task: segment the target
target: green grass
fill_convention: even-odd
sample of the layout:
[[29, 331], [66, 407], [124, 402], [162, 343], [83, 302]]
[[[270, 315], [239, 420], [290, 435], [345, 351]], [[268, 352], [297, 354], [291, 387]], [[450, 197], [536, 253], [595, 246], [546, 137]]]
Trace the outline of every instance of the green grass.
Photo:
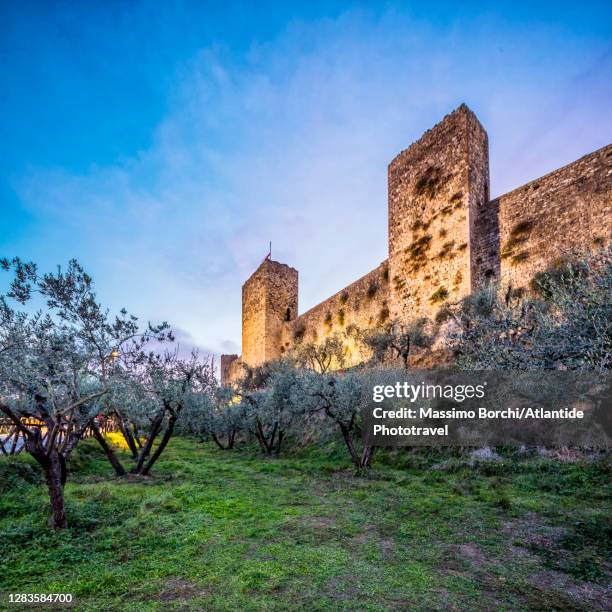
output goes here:
[[566, 463], [536, 458], [472, 464], [459, 456], [430, 452], [381, 451], [369, 478], [354, 478], [342, 448], [332, 446], [278, 459], [265, 459], [249, 450], [225, 452], [185, 439], [174, 439], [149, 478], [116, 479], [93, 441], [83, 442], [75, 454], [66, 491], [70, 530], [58, 534], [46, 527], [47, 499], [37, 468], [27, 456], [0, 461], [0, 592], [73, 592], [79, 610], [261, 610], [604, 609], [610, 576], [610, 466], [606, 461]]

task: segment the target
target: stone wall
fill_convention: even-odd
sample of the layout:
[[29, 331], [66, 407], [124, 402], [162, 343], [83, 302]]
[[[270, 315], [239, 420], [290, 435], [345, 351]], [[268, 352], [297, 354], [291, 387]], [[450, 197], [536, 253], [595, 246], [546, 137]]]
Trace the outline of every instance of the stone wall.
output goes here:
[[239, 356], [235, 354], [230, 355], [221, 355], [220, 370], [221, 380], [230, 380], [233, 378], [235, 366], [233, 365], [239, 360]]
[[472, 112], [463, 105], [426, 133], [415, 143], [396, 157], [388, 167], [388, 219], [390, 291], [390, 310], [392, 318], [405, 321], [435, 314], [446, 300], [455, 300], [470, 292], [472, 284], [472, 271], [470, 237], [475, 220], [484, 208], [489, 196], [488, 142], [486, 133]]
[[346, 366], [363, 362], [362, 345], [355, 340], [355, 331], [379, 328], [389, 321], [389, 285], [388, 264], [385, 260], [378, 267], [316, 306], [301, 315], [294, 321], [286, 325], [283, 332], [281, 350], [283, 354], [290, 353], [298, 343], [303, 342], [318, 344], [326, 337], [335, 334], [339, 334], [344, 343]]
[[535, 180], [498, 198], [493, 206], [498, 208], [500, 257], [500, 276], [502, 283], [512, 282], [514, 286], [527, 286], [534, 274], [549, 267], [570, 252], [578, 250], [592, 250], [600, 246], [609, 245], [612, 237], [612, 145], [609, 145], [541, 178]]
[[[571, 250], [589, 250], [612, 243], [612, 144], [489, 202], [488, 136], [473, 113], [463, 104], [392, 161], [388, 169], [388, 220], [389, 258], [369, 273], [298, 317], [298, 272], [282, 263], [265, 260], [243, 286], [243, 336], [242, 357], [222, 356], [221, 371], [223, 382], [234, 381], [243, 374], [243, 364], [257, 365], [290, 353], [299, 342], [318, 343], [331, 334], [339, 333], [344, 340], [346, 365], [355, 365], [364, 359], [363, 348], [354, 338], [354, 331], [383, 327], [394, 318], [405, 323], [421, 316], [433, 316], [447, 300], [455, 301], [488, 280], [526, 287], [534, 274], [549, 267]], [[415, 355], [415, 366], [426, 367], [432, 364], [423, 356]]]

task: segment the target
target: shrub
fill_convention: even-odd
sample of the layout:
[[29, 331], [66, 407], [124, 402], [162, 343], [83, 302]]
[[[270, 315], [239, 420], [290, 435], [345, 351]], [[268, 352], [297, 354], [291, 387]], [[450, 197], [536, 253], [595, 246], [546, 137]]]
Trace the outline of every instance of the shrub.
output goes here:
[[430, 297], [430, 303], [435, 304], [444, 301], [448, 297], [449, 293], [447, 289], [443, 286], [440, 286]]
[[462, 333], [456, 340], [460, 365], [481, 369], [501, 368], [514, 369], [587, 369], [609, 370], [612, 366], [612, 263], [612, 252], [608, 249], [586, 256], [580, 263], [563, 264], [537, 276], [532, 283], [539, 295], [534, 296], [518, 295], [510, 290], [502, 294], [493, 286], [463, 300], [459, 314], [462, 324]]
[[440, 308], [436, 314], [435, 321], [437, 324], [441, 324], [448, 320], [452, 315], [452, 311], [450, 307], [445, 305]]
[[565, 258], [559, 258], [546, 270], [536, 273], [530, 281], [529, 286], [536, 294], [545, 299], [549, 297], [554, 287], [576, 278], [587, 273], [584, 263]]

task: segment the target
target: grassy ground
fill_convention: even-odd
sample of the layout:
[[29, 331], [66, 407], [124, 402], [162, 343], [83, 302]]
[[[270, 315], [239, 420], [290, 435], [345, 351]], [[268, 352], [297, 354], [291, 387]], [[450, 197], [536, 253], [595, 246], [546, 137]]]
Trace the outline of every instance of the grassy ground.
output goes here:
[[575, 609], [605, 609], [610, 600], [610, 466], [606, 462], [562, 463], [548, 459], [510, 460], [469, 464], [465, 459], [408, 454], [382, 454], [369, 478], [354, 478], [340, 448], [312, 451], [288, 458], [267, 460], [247, 451], [222, 452], [190, 440], [175, 439], [158, 463], [153, 477], [116, 480], [92, 440], [82, 444], [71, 463], [72, 472], [66, 492], [71, 529], [58, 535], [45, 527], [47, 502], [37, 469], [28, 457], [0, 461], [0, 592], [72, 592], [80, 610], [119, 610], [196, 609], [200, 610]]

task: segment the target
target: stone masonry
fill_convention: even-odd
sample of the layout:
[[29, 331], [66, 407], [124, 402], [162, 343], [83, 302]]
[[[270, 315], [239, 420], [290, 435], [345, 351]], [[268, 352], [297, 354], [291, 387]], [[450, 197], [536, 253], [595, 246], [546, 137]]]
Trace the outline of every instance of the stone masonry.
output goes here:
[[495, 199], [490, 201], [488, 140], [486, 132], [472, 112], [463, 104], [399, 155], [388, 166], [388, 225], [389, 257], [374, 270], [298, 317], [298, 273], [292, 267], [266, 259], [242, 287], [242, 356], [222, 355], [220, 376], [225, 384], [236, 380], [242, 373], [242, 362], [252, 367], [280, 357], [300, 342], [317, 343], [332, 333], [343, 332], [347, 366], [364, 361], [352, 331], [382, 328], [393, 320], [407, 322], [420, 317], [432, 317], [446, 303], [463, 297], [488, 280], [525, 288], [535, 273], [555, 264], [565, 253], [609, 246], [612, 238], [612, 144]]

